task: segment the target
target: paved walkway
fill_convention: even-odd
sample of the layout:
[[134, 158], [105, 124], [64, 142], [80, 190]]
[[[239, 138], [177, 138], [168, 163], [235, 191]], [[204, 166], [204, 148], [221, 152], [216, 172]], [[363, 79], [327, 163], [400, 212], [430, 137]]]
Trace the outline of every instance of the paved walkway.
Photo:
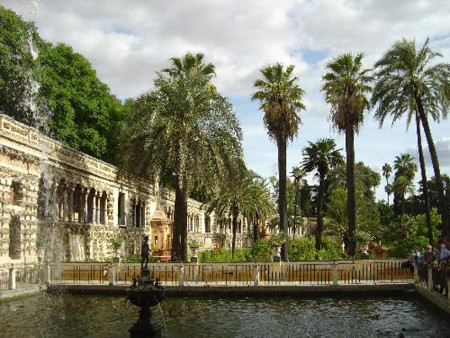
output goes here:
[[22, 287], [18, 289], [12, 290], [1, 290], [0, 293], [0, 301], [15, 298], [33, 295], [41, 292], [46, 290], [47, 286], [44, 284], [29, 284], [27, 285]]

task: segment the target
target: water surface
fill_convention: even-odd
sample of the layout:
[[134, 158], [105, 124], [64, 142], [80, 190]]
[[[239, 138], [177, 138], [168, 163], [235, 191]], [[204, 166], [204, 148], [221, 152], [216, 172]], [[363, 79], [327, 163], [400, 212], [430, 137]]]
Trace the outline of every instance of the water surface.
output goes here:
[[[403, 329], [406, 337], [450, 337], [450, 322], [444, 314], [435, 310], [418, 298], [411, 295], [403, 294], [393, 297], [360, 297], [343, 298], [317, 297], [305, 299], [297, 298], [257, 298], [233, 299], [171, 298], [165, 299], [160, 308], [153, 308], [154, 318], [165, 325], [162, 337], [396, 337]], [[52, 296], [44, 294], [33, 297], [0, 303], [0, 337], [129, 337], [128, 329], [137, 319], [138, 309], [122, 297], [100, 296], [76, 296], [64, 295]]]

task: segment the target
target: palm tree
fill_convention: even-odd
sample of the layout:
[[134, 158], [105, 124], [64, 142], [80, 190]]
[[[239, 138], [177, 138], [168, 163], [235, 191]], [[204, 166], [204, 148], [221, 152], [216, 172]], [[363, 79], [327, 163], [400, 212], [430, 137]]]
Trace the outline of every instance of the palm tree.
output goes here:
[[422, 47], [418, 48], [415, 42], [403, 39], [394, 44], [375, 65], [377, 79], [372, 98], [372, 103], [378, 105], [375, 116], [380, 122], [380, 127], [388, 115], [393, 116], [393, 122], [405, 115], [417, 112], [424, 130], [431, 158], [438, 191], [438, 209], [442, 219], [442, 236], [450, 236], [450, 225], [448, 204], [445, 198], [436, 148], [432, 136], [428, 120], [429, 115], [434, 121], [439, 121], [441, 117], [446, 118], [450, 99], [450, 63], [435, 63], [434, 59], [443, 55], [432, 50], [429, 45], [429, 39], [427, 39]]
[[293, 182], [294, 186], [295, 193], [294, 204], [293, 230], [293, 239], [295, 239], [296, 231], [296, 226], [297, 210], [298, 208], [300, 215], [299, 213], [300, 218], [302, 217], [300, 201], [301, 201], [301, 189], [302, 181], [304, 178], [306, 174], [306, 172], [299, 167], [293, 167], [291, 173], [292, 176], [294, 180]]
[[348, 233], [345, 239], [347, 252], [352, 256], [355, 254], [356, 244], [354, 236], [356, 229], [356, 203], [354, 173], [355, 160], [354, 145], [354, 136], [363, 122], [364, 111], [369, 105], [366, 94], [370, 92], [372, 88], [367, 84], [373, 79], [368, 73], [369, 69], [363, 69], [362, 63], [363, 53], [358, 53], [355, 57], [350, 53], [345, 53], [337, 57], [326, 65], [328, 72], [323, 76], [324, 84], [322, 90], [325, 91], [326, 100], [331, 106], [331, 112], [330, 119], [334, 127], [340, 132], [345, 132], [346, 165], [347, 185]]
[[242, 173], [231, 182], [225, 182], [219, 193], [208, 202], [206, 210], [207, 213], [216, 212], [218, 217], [228, 216], [232, 221], [232, 256], [234, 259], [238, 221], [240, 216], [244, 218], [248, 223], [257, 217], [259, 221], [272, 215], [273, 209], [272, 203], [269, 192], [263, 188], [258, 179], [247, 174]]
[[418, 150], [421, 175], [425, 208], [426, 221], [427, 225], [428, 232], [429, 244], [432, 245], [433, 243], [433, 234], [431, 217], [430, 200], [429, 196], [427, 176], [426, 171], [425, 162], [422, 145], [420, 118], [420, 117], [416, 110], [415, 118], [416, 116], [416, 129]]
[[382, 167], [382, 171], [383, 175], [386, 179], [386, 185], [385, 190], [387, 194], [387, 203], [389, 206], [390, 195], [391, 191], [389, 182], [389, 178], [392, 173], [392, 167], [387, 163], [385, 163]]
[[159, 73], [155, 81], [155, 91], [145, 94], [129, 103], [129, 116], [125, 125], [122, 149], [122, 168], [124, 172], [140, 177], [167, 177], [163, 174], [171, 173], [175, 182], [175, 204], [172, 246], [172, 261], [187, 261], [187, 203], [190, 192], [194, 186], [213, 186], [230, 179], [230, 170], [242, 162], [242, 132], [238, 121], [228, 100], [218, 93], [211, 80], [214, 75], [214, 65], [203, 63], [203, 54], [187, 54], [180, 58], [171, 58], [172, 66]]
[[394, 211], [396, 215], [400, 215], [404, 214], [405, 210], [405, 193], [413, 193], [414, 178], [417, 170], [417, 166], [414, 162], [414, 158], [409, 154], [400, 154], [400, 155], [396, 157], [394, 162], [395, 176], [393, 188], [394, 192]]
[[[304, 92], [298, 85], [298, 78], [293, 75], [294, 66], [290, 65], [285, 68], [282, 64], [278, 63], [264, 67], [260, 71], [263, 77], [255, 81], [254, 85], [258, 90], [252, 95], [252, 100], [259, 100], [261, 103], [260, 107], [264, 112], [264, 122], [267, 129], [269, 137], [276, 141], [278, 150], [278, 154], [279, 196], [278, 203], [280, 226], [284, 233], [288, 234], [286, 189], [286, 151], [288, 141], [293, 139], [297, 134], [300, 122], [299, 111], [306, 109], [302, 101]], [[282, 252], [282, 259], [288, 262], [288, 251], [289, 241], [283, 245]]]
[[330, 170], [331, 169], [343, 163], [343, 158], [340, 152], [341, 149], [336, 149], [336, 142], [332, 139], [320, 139], [314, 143], [309, 142], [309, 146], [305, 147], [302, 152], [303, 157], [302, 164], [302, 169], [306, 172], [318, 171], [316, 175], [319, 179], [319, 186], [317, 206], [317, 225], [315, 233], [315, 244], [316, 250], [320, 250], [322, 242], [323, 222], [324, 203], [325, 181]]

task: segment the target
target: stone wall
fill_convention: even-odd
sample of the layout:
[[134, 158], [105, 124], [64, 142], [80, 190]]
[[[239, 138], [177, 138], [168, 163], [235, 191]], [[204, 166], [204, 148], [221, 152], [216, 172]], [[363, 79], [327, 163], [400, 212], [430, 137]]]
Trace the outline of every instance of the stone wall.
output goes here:
[[[117, 168], [109, 164], [66, 146], [41, 134], [36, 130], [15, 121], [7, 116], [0, 114], [0, 263], [21, 263], [35, 262], [41, 259], [55, 262], [92, 260], [97, 261], [110, 260], [117, 250], [122, 256], [138, 255], [140, 251], [140, 244], [144, 235], [151, 235], [151, 220], [156, 208], [159, 195], [161, 207], [173, 222], [175, 193], [168, 191], [159, 191], [158, 186], [150, 182], [140, 182], [121, 179], [117, 177]], [[206, 215], [201, 203], [189, 198], [188, 207], [188, 241], [195, 239], [201, 245], [203, 250], [221, 247], [231, 247], [230, 220], [216, 220], [214, 215]], [[237, 238], [237, 246], [249, 246], [252, 242], [251, 232], [245, 222], [241, 222], [242, 226]], [[123, 245], [118, 249], [113, 248], [113, 239], [123, 238]]]
[[108, 260], [115, 252], [112, 244], [113, 238], [122, 237], [124, 243], [120, 249], [123, 254], [138, 254], [140, 250], [140, 243], [144, 234], [150, 234], [150, 220], [155, 208], [155, 186], [148, 182], [133, 182], [117, 178], [117, 169], [111, 165], [63, 145], [58, 142], [40, 134], [34, 129], [23, 125], [4, 115], [0, 115], [0, 263], [34, 262], [39, 259], [60, 261]]

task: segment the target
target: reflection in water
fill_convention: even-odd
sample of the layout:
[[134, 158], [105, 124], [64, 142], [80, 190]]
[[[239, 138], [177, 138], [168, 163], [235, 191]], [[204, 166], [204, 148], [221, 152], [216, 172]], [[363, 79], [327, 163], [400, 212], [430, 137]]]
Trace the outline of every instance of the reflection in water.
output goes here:
[[[433, 311], [419, 299], [405, 294], [401, 297], [345, 298], [329, 298], [325, 297], [304, 299], [275, 298], [259, 299], [194, 299], [166, 298], [161, 306], [162, 312], [157, 308], [153, 308], [153, 315], [156, 321], [166, 323], [163, 337], [395, 337], [404, 328], [406, 337], [450, 337], [450, 323], [444, 315]], [[48, 296], [43, 294], [35, 297], [0, 303], [0, 337], [129, 337], [128, 329], [135, 321], [138, 315], [138, 309], [121, 297], [79, 296]]]

